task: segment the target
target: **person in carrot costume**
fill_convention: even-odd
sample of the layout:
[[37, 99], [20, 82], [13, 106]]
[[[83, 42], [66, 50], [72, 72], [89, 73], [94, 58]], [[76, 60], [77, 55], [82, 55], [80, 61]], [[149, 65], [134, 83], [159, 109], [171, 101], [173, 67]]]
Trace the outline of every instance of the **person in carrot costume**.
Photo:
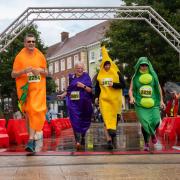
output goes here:
[[122, 89], [125, 88], [125, 82], [123, 77], [115, 63], [111, 60], [105, 47], [106, 46], [102, 46], [102, 61], [100, 65], [100, 70], [97, 77], [97, 80], [95, 88], [95, 97], [100, 99], [99, 100], [99, 104], [100, 110], [104, 121], [106, 140], [107, 138], [108, 149], [113, 149], [116, 143], [116, 136], [117, 122], [117, 118], [118, 114], [121, 114], [122, 108]]
[[16, 85], [19, 102], [18, 104], [21, 110], [24, 114], [29, 123], [29, 140], [25, 148], [26, 151], [33, 152], [35, 151], [35, 141], [34, 139], [35, 133], [42, 130], [45, 121], [46, 107], [46, 79], [47, 71], [46, 60], [44, 56], [35, 46], [35, 42], [36, 40], [34, 34], [27, 34], [24, 39], [24, 47], [17, 55], [14, 61], [12, 74], [12, 77], [16, 79]]

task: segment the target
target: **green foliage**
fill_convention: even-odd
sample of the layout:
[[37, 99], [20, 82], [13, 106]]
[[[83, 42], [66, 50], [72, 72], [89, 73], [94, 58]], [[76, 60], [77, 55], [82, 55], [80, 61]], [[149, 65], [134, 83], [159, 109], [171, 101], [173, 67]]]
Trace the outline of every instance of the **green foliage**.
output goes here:
[[[106, 35], [110, 40], [107, 45], [110, 51], [110, 55], [115, 59], [117, 58], [122, 63], [126, 63], [129, 65], [124, 69], [124, 73], [128, 78], [129, 82], [134, 72], [133, 66], [136, 64], [138, 58], [142, 56], [147, 56], [151, 62], [159, 77], [161, 85], [167, 80], [173, 81], [180, 82], [180, 77], [179, 54], [156, 32], [144, 21], [136, 21], [114, 20], [111, 24], [110, 29]], [[132, 4], [151, 6], [172, 26], [178, 31], [180, 30], [180, 26], [179, 21], [180, 17], [180, 13], [179, 9], [180, 5], [180, 1], [175, 0], [171, 1], [165, 0], [160, 1], [150, 0], [125, 0], [126, 5], [133, 5]]]
[[55, 82], [51, 77], [47, 77], [46, 80], [46, 91], [47, 95], [49, 95], [53, 93], [53, 92], [57, 92], [56, 91], [57, 86]]
[[4, 116], [1, 106], [1, 102], [0, 104], [0, 118], [4, 118]]

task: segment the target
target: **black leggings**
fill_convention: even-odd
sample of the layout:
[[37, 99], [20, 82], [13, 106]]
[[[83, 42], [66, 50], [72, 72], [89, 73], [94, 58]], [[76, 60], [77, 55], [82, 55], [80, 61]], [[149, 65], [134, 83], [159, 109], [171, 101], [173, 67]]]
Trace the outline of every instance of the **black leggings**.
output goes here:
[[[144, 138], [144, 142], [147, 143], [148, 143], [149, 139], [147, 138], [149, 138], [149, 134], [147, 133], [143, 127], [141, 127], [142, 133]], [[155, 130], [159, 127], [159, 123], [158, 123], [155, 128]]]
[[80, 133], [76, 132], [73, 130], [76, 142], [80, 142], [84, 137], [85, 139], [85, 133]]

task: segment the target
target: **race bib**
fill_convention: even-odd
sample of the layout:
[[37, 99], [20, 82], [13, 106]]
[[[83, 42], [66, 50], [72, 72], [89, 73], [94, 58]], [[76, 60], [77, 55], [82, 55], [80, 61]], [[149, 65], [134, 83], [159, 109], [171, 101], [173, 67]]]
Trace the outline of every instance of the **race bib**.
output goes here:
[[79, 100], [80, 98], [80, 92], [78, 91], [72, 91], [70, 96], [71, 100]]
[[152, 97], [152, 87], [148, 85], [145, 85], [140, 88], [140, 93], [142, 97]]
[[102, 85], [105, 86], [109, 86], [110, 82], [113, 82], [113, 79], [111, 78], [103, 78], [102, 81]]
[[40, 82], [41, 80], [41, 75], [34, 75], [33, 73], [29, 73], [27, 74], [28, 78], [28, 82], [30, 83], [35, 82]]

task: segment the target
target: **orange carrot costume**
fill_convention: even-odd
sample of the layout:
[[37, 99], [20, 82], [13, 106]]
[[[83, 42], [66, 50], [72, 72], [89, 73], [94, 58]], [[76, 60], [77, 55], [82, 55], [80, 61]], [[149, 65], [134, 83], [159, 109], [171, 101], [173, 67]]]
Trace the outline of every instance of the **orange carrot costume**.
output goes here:
[[[35, 130], [38, 131], [42, 130], [45, 121], [46, 107], [46, 80], [45, 76], [41, 74], [39, 75], [38, 76], [38, 80], [35, 76], [36, 80], [34, 81], [33, 82], [34, 76], [33, 74], [24, 74], [16, 78], [16, 87], [19, 100], [22, 94], [22, 90], [21, 87], [25, 85], [28, 81], [29, 83], [28, 92], [26, 101], [23, 105], [22, 107], [22, 111], [26, 112], [28, 114], [30, 127]], [[23, 48], [16, 57], [13, 66], [13, 71], [17, 71], [17, 72], [29, 67], [36, 68], [46, 68], [46, 60], [43, 54], [36, 48], [34, 49], [33, 53], [29, 53], [27, 49]]]

